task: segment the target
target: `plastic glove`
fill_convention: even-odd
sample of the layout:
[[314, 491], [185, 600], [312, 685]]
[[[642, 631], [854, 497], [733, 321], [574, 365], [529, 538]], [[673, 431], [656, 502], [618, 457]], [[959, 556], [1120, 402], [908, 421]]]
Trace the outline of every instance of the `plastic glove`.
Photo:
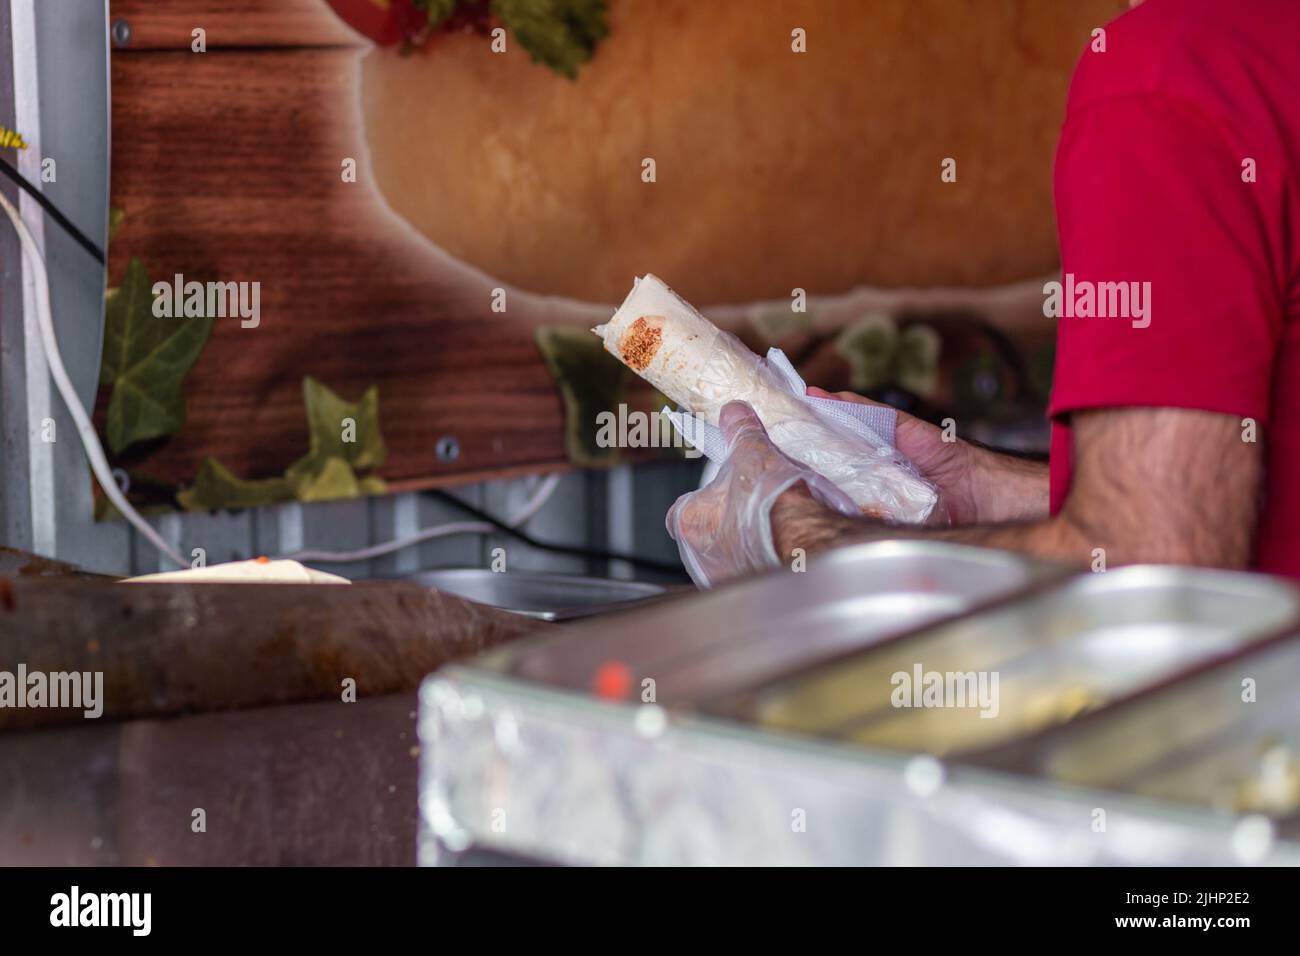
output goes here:
[[776, 554], [771, 525], [771, 511], [779, 495], [802, 481], [817, 502], [849, 516], [860, 514], [850, 498], [829, 480], [783, 453], [772, 443], [758, 415], [744, 402], [729, 402], [720, 412], [719, 423], [727, 444], [727, 456], [714, 480], [702, 489], [681, 496], [668, 511], [666, 522], [668, 533], [677, 542], [684, 565], [695, 584], [705, 589], [729, 578], [780, 566], [782, 559]]

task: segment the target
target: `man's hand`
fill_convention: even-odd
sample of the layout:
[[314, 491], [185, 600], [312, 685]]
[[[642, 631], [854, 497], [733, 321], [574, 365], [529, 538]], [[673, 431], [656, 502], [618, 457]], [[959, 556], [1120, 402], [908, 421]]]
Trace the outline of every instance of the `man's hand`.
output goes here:
[[[943, 540], [1009, 549], [1087, 567], [1104, 555], [1105, 567], [1142, 562], [1244, 568], [1251, 562], [1263, 472], [1262, 451], [1257, 443], [1243, 441], [1240, 420], [1234, 416], [1197, 410], [1141, 407], [1092, 410], [1074, 413], [1074, 478], [1061, 513], [1035, 521], [936, 530], [890, 527], [831, 514], [797, 492], [785, 494], [773, 509], [773, 537], [779, 549], [801, 548], [810, 553], [857, 541], [884, 538]], [[997, 481], [997, 471], [988, 471], [980, 481]]]
[[743, 402], [730, 402], [721, 409], [719, 422], [729, 452], [715, 479], [704, 488], [680, 497], [668, 512], [666, 523], [670, 535], [676, 540], [686, 569], [697, 585], [708, 588], [725, 579], [777, 566], [782, 559], [772, 541], [772, 506], [783, 493], [795, 486], [818, 513], [842, 517], [859, 513], [847, 495], [827, 479], [781, 452], [770, 440], [758, 416]]
[[[943, 429], [899, 410], [897, 414], [894, 441], [899, 451], [914, 464], [920, 473], [938, 488], [949, 517], [954, 525], [1028, 520], [1046, 517], [1048, 512], [1048, 473], [1045, 465], [992, 451], [956, 438], [945, 440]], [[877, 404], [851, 392], [830, 393], [820, 388], [810, 387], [808, 395], [860, 404]]]

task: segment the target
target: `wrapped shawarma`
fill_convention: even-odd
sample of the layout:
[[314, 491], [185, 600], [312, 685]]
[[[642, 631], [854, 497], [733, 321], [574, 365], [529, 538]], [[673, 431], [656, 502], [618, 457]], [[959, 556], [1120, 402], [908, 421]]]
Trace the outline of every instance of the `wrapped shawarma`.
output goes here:
[[745, 401], [757, 412], [770, 437], [781, 451], [833, 481], [866, 515], [898, 523], [920, 524], [932, 515], [938, 502], [937, 489], [918, 474], [913, 466], [888, 444], [870, 442], [844, 425], [821, 414], [736, 337], [715, 327], [657, 277], [649, 274], [635, 281], [634, 287], [610, 321], [592, 330], [603, 338], [604, 348], [684, 409], [716, 426], [721, 408], [730, 401]]

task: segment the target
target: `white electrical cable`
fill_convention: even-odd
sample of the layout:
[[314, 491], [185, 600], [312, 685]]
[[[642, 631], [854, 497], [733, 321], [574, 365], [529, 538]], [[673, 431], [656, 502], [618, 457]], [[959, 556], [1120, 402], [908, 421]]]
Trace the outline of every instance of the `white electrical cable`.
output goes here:
[[343, 552], [332, 551], [304, 550], [280, 556], [280, 560], [310, 561], [326, 563], [340, 563], [366, 560], [385, 555], [421, 542], [443, 536], [465, 533], [488, 533], [497, 529], [485, 522], [456, 522], [423, 530], [406, 537], [356, 550]]
[[561, 477], [559, 473], [551, 473], [542, 482], [527, 502], [511, 517], [507, 523], [511, 528], [518, 528], [532, 518], [546, 503], [551, 497], [558, 486]]
[[[485, 522], [454, 522], [425, 529], [408, 536], [368, 547], [351, 551], [330, 551], [302, 550], [279, 557], [283, 559], [329, 563], [340, 563], [365, 560], [385, 555], [428, 540], [461, 533], [475, 533], [484, 534], [498, 531], [496, 527]], [[505, 523], [512, 528], [518, 528], [532, 518], [551, 497], [559, 484], [560, 476], [557, 472], [546, 477], [526, 503]]]
[[[54, 331], [49, 300], [48, 274], [42, 253], [19, 213], [1, 192], [0, 203], [12, 222], [36, 275], [37, 318], [45, 354], [50, 373], [73, 419], [95, 476], [108, 499], [139, 532], [164, 555], [182, 569], [190, 566], [130, 504], [120, 490], [89, 416], [80, 401], [64, 367]], [[498, 529], [485, 522], [454, 522], [419, 531], [408, 536], [365, 548], [346, 552], [302, 550], [281, 557], [286, 559], [335, 563], [366, 560], [388, 554], [425, 541], [454, 534], [491, 533]], [[546, 477], [523, 507], [507, 523], [510, 528], [518, 528], [529, 520], [544, 506], [558, 486], [560, 474], [552, 473]]]
[[54, 332], [50, 305], [48, 276], [43, 255], [25, 222], [9, 200], [0, 192], [0, 202], [19, 236], [23, 249], [36, 275], [35, 285], [38, 323], [45, 355], [51, 376], [73, 419], [93, 472], [106, 496], [125, 518], [152, 544], [164, 555], [180, 567], [189, 568], [189, 564], [136, 510], [125, 498], [114, 479], [106, 457], [90, 418], [80, 401], [65, 369]]

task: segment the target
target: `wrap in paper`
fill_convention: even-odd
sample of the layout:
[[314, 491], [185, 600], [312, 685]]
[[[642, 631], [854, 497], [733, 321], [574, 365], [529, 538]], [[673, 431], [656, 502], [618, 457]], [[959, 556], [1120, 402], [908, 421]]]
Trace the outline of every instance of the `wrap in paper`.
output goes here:
[[756, 411], [772, 440], [784, 453], [833, 481], [865, 514], [894, 522], [919, 524], [929, 517], [938, 503], [938, 493], [887, 441], [850, 427], [821, 412], [792, 387], [790, 379], [748, 350], [738, 338], [718, 329], [654, 275], [635, 280], [634, 287], [610, 321], [592, 330], [602, 337], [605, 348], [671, 399], [709, 424], [717, 426], [720, 409], [729, 401], [745, 401]]

